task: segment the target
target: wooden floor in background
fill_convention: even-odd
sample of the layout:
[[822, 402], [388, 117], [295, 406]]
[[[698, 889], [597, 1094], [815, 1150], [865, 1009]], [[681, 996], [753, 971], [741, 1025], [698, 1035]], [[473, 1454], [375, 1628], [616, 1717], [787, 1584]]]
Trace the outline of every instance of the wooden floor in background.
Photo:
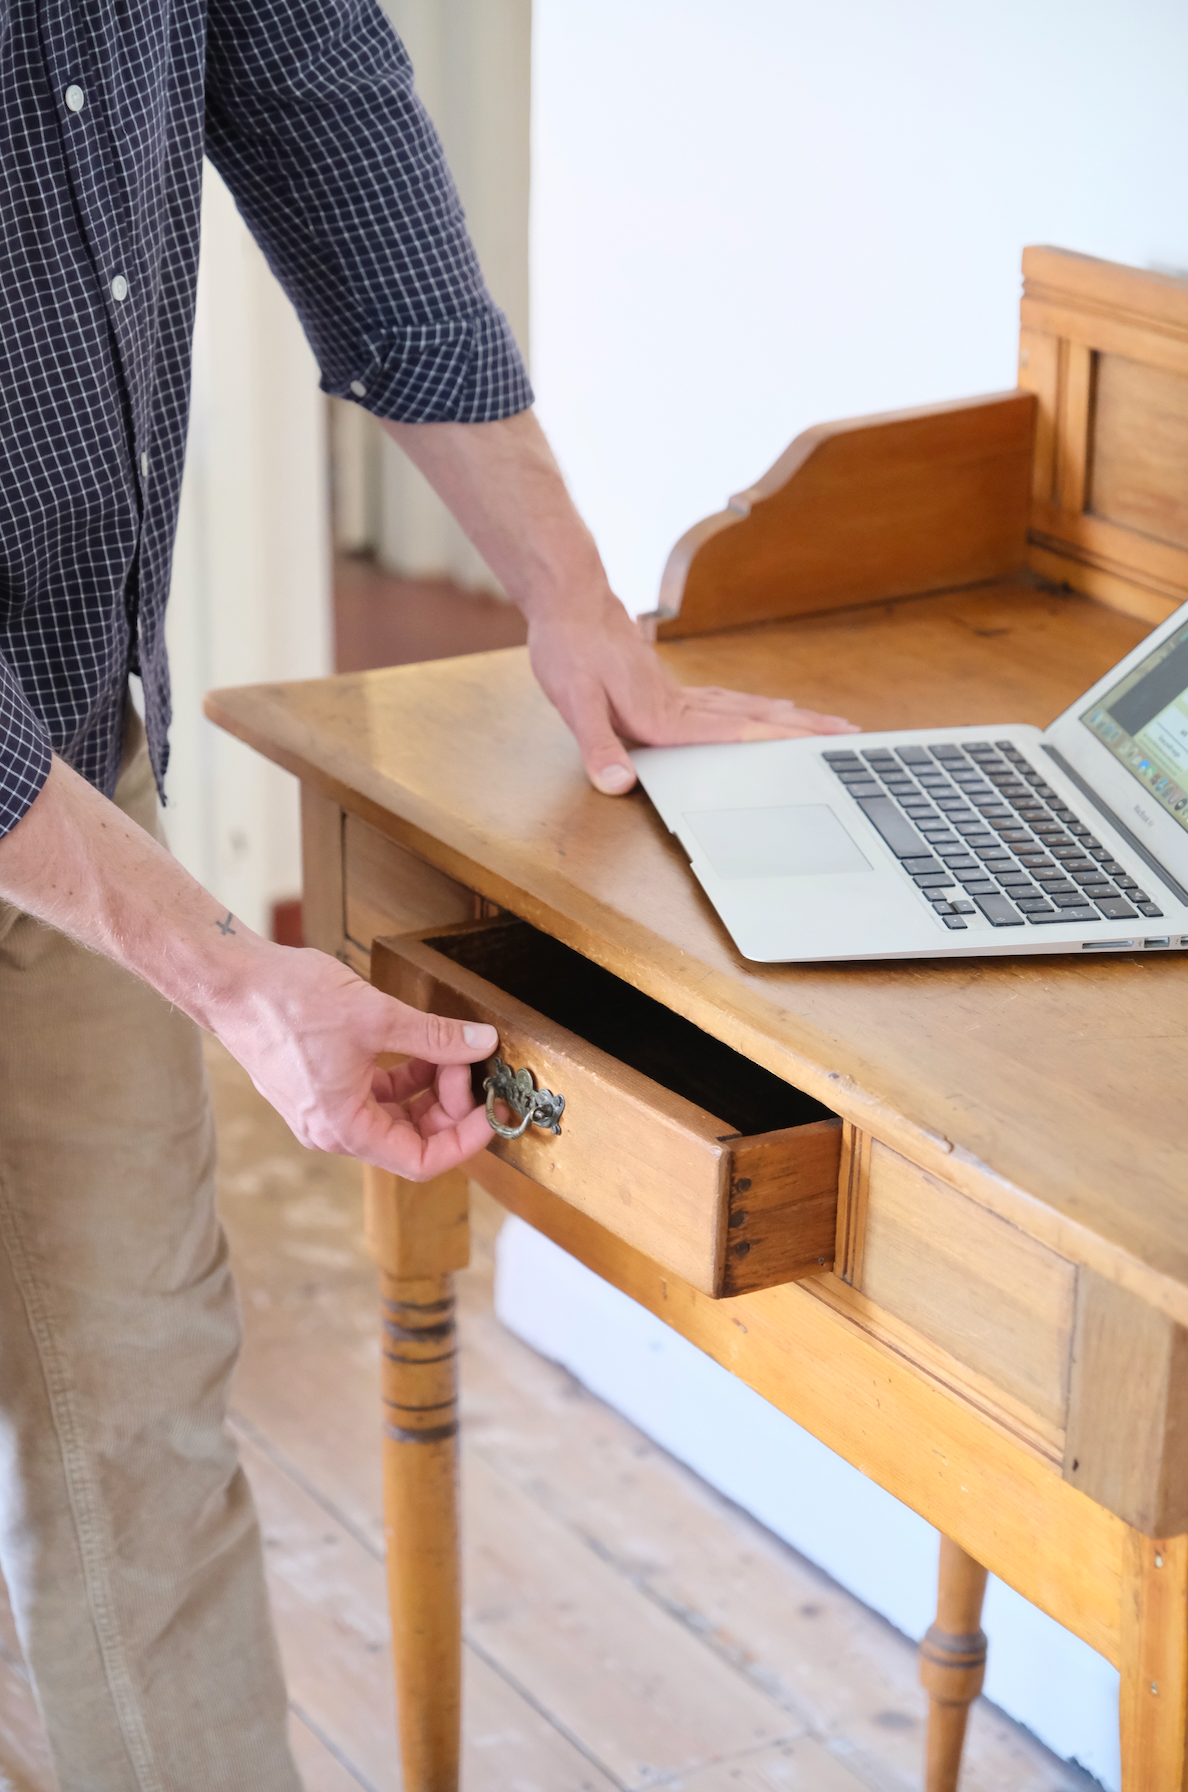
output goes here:
[[523, 616], [514, 605], [486, 592], [466, 590], [446, 580], [407, 580], [389, 572], [368, 555], [336, 555], [333, 570], [335, 669], [343, 673], [430, 660], [524, 644], [527, 632]]
[[[919, 1792], [924, 1704], [909, 1643], [497, 1323], [492, 1310], [493, 1247], [499, 1211], [479, 1195], [472, 1267], [460, 1279], [466, 1544], [465, 1792], [636, 1792], [662, 1785], [680, 1792]], [[210, 1048], [220, 1125], [222, 1201], [245, 1311], [246, 1347], [235, 1390], [235, 1425], [261, 1513], [275, 1612], [290, 1686], [294, 1744], [309, 1792], [396, 1792], [399, 1782], [389, 1668], [380, 1510], [376, 1318], [373, 1275], [364, 1251], [360, 1175], [355, 1164], [302, 1151], [231, 1060]], [[1084, 1792], [1091, 1785], [983, 1701], [974, 1709], [962, 1792]], [[0, 1786], [50, 1792], [53, 1777], [7, 1609], [0, 1616]]]

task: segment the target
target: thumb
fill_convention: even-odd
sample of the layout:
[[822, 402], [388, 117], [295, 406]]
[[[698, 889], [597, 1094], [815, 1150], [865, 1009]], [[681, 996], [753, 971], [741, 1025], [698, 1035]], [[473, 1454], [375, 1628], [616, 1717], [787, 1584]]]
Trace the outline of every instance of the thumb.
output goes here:
[[498, 1044], [498, 1033], [494, 1026], [479, 1022], [458, 1020], [418, 1010], [391, 998], [391, 1013], [380, 1050], [399, 1053], [436, 1064], [473, 1063], [492, 1056]]
[[602, 686], [593, 686], [574, 696], [570, 725], [580, 750], [588, 777], [596, 789], [606, 795], [625, 794], [636, 782], [636, 774], [626, 750], [612, 726], [607, 696]]

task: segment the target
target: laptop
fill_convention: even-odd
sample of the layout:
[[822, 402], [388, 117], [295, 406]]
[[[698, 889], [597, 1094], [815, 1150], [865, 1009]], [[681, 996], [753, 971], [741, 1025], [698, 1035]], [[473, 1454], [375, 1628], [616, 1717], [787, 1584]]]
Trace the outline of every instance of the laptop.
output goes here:
[[1045, 730], [1022, 724], [992, 724], [717, 746], [637, 749], [632, 756], [642, 786], [690, 858], [691, 867], [743, 956], [761, 963], [1188, 949], [1188, 608], [1186, 603]]

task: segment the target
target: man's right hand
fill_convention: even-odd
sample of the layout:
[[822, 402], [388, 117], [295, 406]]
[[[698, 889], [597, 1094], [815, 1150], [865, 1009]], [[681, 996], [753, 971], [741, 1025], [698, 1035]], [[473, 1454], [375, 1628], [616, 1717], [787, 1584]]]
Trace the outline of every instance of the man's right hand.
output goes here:
[[[494, 1027], [426, 1014], [377, 991], [340, 962], [312, 949], [293, 951], [247, 935], [250, 969], [242, 982], [242, 997], [221, 1005], [212, 1027], [302, 1143], [314, 1149], [353, 1156], [418, 1182], [452, 1170], [485, 1147], [491, 1136], [484, 1109], [474, 1104], [469, 1066], [494, 1054], [498, 1040]], [[411, 1060], [395, 1069], [377, 1068], [377, 1059], [394, 1053]]]
[[[469, 1066], [492, 1055], [498, 1042], [495, 1029], [424, 1014], [384, 995], [325, 953], [276, 947], [225, 911], [153, 838], [57, 758], [46, 784], [26, 814], [0, 841], [0, 897], [128, 968], [223, 1041], [304, 1144], [352, 1156], [413, 1180], [425, 1180], [458, 1166], [483, 1148], [492, 1134], [471, 1093]], [[379, 1068], [379, 1058], [405, 1054], [411, 1060], [395, 1070]]]

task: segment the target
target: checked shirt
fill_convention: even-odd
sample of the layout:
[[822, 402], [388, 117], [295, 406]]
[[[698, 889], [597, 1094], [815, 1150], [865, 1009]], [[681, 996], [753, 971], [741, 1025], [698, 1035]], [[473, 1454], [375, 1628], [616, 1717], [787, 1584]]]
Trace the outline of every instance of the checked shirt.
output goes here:
[[159, 785], [166, 767], [170, 685], [163, 627], [186, 438], [203, 152], [211, 157], [295, 307], [320, 364], [324, 390], [406, 422], [495, 420], [527, 408], [533, 396], [506, 321], [487, 294], [438, 139], [414, 92], [407, 54], [372, 0], [0, 0], [0, 835], [17, 823], [42, 788], [54, 750], [109, 795], [118, 776], [128, 672], [142, 677], [148, 737]]

